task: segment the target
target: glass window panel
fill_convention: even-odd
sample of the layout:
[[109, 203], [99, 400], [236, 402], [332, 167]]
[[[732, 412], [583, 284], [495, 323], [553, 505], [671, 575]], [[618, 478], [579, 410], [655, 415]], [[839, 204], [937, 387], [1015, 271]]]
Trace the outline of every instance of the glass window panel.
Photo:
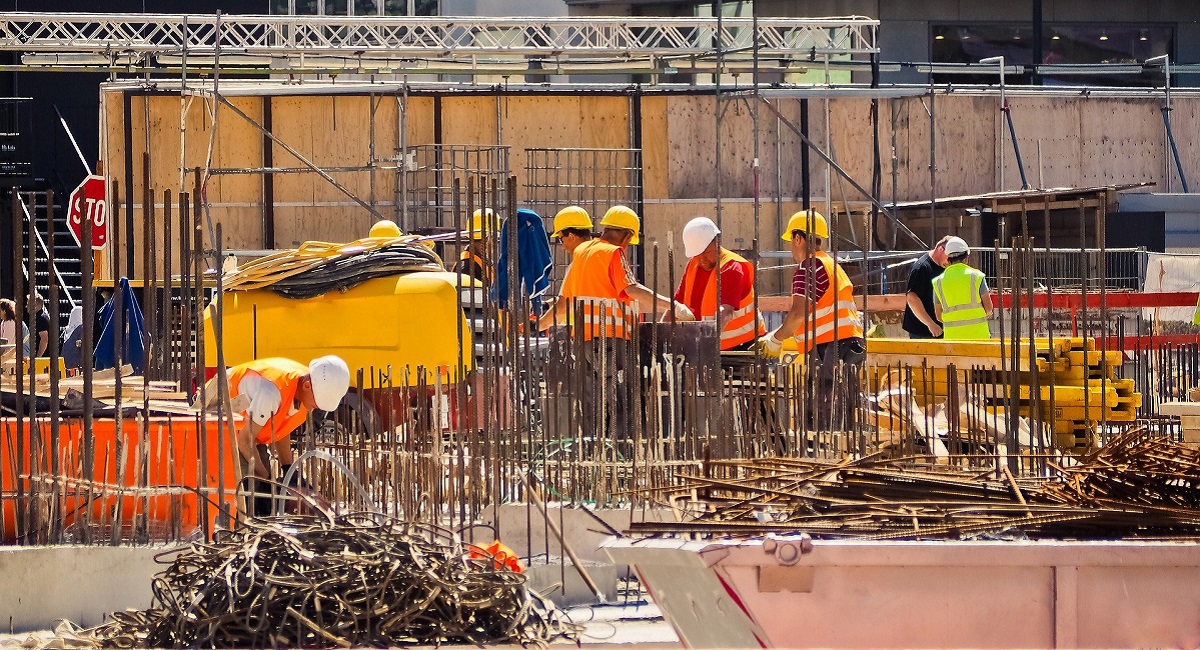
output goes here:
[[377, 1], [376, 0], [354, 0], [354, 14], [357, 16], [374, 16], [379, 14]]
[[343, 16], [348, 15], [348, 7], [349, 0], [325, 0], [325, 14], [333, 16]]
[[421, 16], [433, 16], [440, 15], [438, 0], [416, 0], [415, 5], [415, 10], [414, 15]]
[[407, 16], [408, 4], [407, 0], [384, 0], [384, 7], [385, 15], [392, 16]]
[[[1174, 28], [1165, 25], [1048, 23], [1043, 26], [1042, 64], [1121, 64], [1138, 63], [1173, 50]], [[972, 63], [989, 57], [1004, 56], [1007, 64], [1032, 64], [1033, 58], [1032, 25], [983, 24], [979, 25], [934, 25], [931, 30], [931, 60], [935, 62]], [[1125, 86], [1146, 86], [1162, 84], [1162, 70], [1151, 69], [1137, 74], [1090, 74], [1046, 75], [1043, 83], [1052, 84]], [[995, 83], [997, 75], [941, 75], [935, 75], [935, 81], [941, 83]], [[1028, 83], [1028, 75], [1008, 75], [1009, 83]]]
[[295, 0], [295, 10], [297, 15], [316, 15], [320, 13], [320, 0]]
[[270, 5], [270, 11], [271, 15], [289, 15], [290, 12], [288, 0], [271, 0]]

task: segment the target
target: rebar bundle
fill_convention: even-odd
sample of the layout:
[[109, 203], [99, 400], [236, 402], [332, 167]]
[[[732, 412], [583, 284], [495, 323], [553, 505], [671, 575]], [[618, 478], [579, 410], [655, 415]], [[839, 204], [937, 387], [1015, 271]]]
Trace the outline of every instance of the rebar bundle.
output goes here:
[[502, 567], [490, 558], [466, 559], [463, 546], [438, 529], [411, 526], [373, 513], [334, 517], [295, 515], [248, 521], [234, 531], [218, 534], [213, 542], [194, 544], [178, 554], [153, 583], [154, 606], [146, 610], [115, 613], [112, 621], [87, 631], [103, 647], [220, 648], [343, 647], [392, 647], [415, 644], [462, 643], [515, 643], [540, 645], [558, 637], [574, 638], [579, 631], [550, 605], [525, 589], [525, 576]]
[[684, 486], [669, 500], [690, 512], [686, 521], [635, 523], [631, 528], [637, 533], [693, 533], [757, 535], [773, 532], [806, 532], [816, 538], [895, 539], [964, 539], [987, 537], [1053, 539], [1200, 538], [1200, 501], [1195, 490], [1200, 483], [1200, 451], [1137, 428], [1115, 438], [1110, 444], [1071, 467], [1054, 466], [1048, 476], [1017, 479], [1004, 464], [988, 472], [917, 463], [912, 458], [882, 460], [876, 457], [834, 463], [792, 458], [765, 458], [741, 461], [710, 461], [701, 474], [677, 472]]

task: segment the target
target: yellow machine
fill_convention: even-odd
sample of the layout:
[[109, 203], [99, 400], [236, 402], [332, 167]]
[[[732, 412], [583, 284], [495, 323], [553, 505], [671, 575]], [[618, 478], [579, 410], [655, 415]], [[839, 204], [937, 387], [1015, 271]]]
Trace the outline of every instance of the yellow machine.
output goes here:
[[[283, 357], [302, 362], [333, 353], [344, 359], [351, 370], [351, 392], [343, 401], [343, 407], [353, 412], [368, 433], [404, 423], [414, 400], [426, 399], [432, 386], [458, 383], [475, 367], [472, 327], [460, 307], [458, 274], [443, 271], [440, 259], [423, 246], [413, 250], [407, 236], [369, 238], [346, 244], [310, 242], [293, 251], [285, 251], [252, 262], [225, 276], [228, 290], [222, 296], [222, 345], [225, 367], [261, 358]], [[376, 267], [366, 261], [360, 269], [369, 279], [314, 290], [296, 270], [330, 269], [331, 263], [375, 253], [415, 255], [410, 263], [393, 257]], [[205, 362], [210, 376], [216, 372], [218, 360], [214, 319], [215, 304], [205, 308]], [[287, 297], [288, 291], [304, 293], [313, 297]], [[357, 390], [359, 371], [362, 375], [362, 391]]]
[[[447, 272], [420, 271], [368, 280], [345, 291], [334, 291], [314, 298], [298, 299], [283, 297], [266, 288], [227, 292], [224, 296], [223, 335], [224, 363], [229, 366], [264, 357], [284, 357], [302, 361], [328, 354], [336, 354], [346, 361], [354, 378], [361, 368], [368, 388], [372, 377], [390, 376], [394, 385], [399, 386], [407, 375], [415, 384], [419, 370], [425, 369], [432, 384], [435, 370], [440, 372], [443, 381], [456, 381], [460, 360], [466, 371], [473, 368], [471, 329], [458, 306], [455, 286], [457, 275]], [[215, 342], [211, 304], [205, 311], [205, 341]], [[217, 368], [216, 344], [206, 346], [206, 366]]]

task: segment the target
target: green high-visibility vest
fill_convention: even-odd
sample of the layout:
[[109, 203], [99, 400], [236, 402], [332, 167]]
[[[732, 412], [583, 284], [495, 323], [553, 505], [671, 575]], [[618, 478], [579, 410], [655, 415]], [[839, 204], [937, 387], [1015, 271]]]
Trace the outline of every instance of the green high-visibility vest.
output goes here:
[[1193, 320], [1193, 324], [1200, 325], [1200, 299], [1199, 299], [1194, 313]]
[[981, 290], [984, 280], [984, 273], [960, 262], [948, 266], [940, 277], [933, 279], [934, 294], [942, 309], [943, 338], [949, 340], [975, 340], [991, 338], [986, 312], [982, 303]]

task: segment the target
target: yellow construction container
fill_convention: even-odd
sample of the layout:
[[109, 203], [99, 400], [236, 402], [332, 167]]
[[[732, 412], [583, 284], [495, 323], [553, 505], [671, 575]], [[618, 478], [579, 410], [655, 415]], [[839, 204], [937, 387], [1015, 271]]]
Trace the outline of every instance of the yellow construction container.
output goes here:
[[[471, 329], [458, 305], [456, 290], [457, 274], [447, 272], [423, 271], [368, 280], [347, 290], [306, 299], [285, 298], [267, 289], [228, 292], [224, 294], [223, 341], [225, 365], [231, 366], [258, 358], [285, 357], [304, 363], [316, 357], [335, 353], [346, 361], [354, 378], [361, 368], [368, 388], [371, 376], [390, 371], [393, 384], [399, 388], [408, 372], [409, 381], [416, 383], [418, 369], [424, 368], [431, 383], [439, 370], [443, 381], [456, 381], [459, 361], [467, 371], [473, 368]], [[218, 367], [211, 304], [205, 311], [205, 363], [210, 369]]]

